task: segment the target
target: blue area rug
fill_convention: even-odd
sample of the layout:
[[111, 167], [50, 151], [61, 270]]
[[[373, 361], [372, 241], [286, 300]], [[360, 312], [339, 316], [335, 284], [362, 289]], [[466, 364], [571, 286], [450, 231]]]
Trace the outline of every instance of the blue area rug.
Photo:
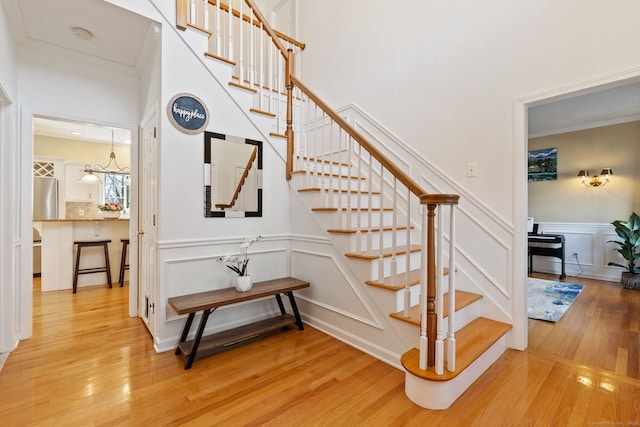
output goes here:
[[575, 300], [584, 287], [583, 285], [544, 280], [542, 279], [528, 278], [528, 318], [537, 319], [552, 322], [557, 322]]

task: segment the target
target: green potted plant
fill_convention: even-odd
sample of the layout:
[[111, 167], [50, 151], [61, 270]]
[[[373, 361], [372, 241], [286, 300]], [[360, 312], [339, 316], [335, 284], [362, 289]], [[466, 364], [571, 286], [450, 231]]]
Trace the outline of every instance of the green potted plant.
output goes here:
[[621, 254], [623, 258], [627, 261], [626, 265], [613, 262], [609, 262], [608, 265], [624, 268], [621, 278], [621, 283], [625, 289], [640, 289], [640, 268], [637, 264], [640, 257], [638, 250], [640, 246], [640, 218], [634, 211], [627, 221], [616, 220], [611, 223], [615, 228], [615, 231], [622, 241], [614, 240], [608, 241], [608, 243], [615, 243], [619, 246], [615, 250]]

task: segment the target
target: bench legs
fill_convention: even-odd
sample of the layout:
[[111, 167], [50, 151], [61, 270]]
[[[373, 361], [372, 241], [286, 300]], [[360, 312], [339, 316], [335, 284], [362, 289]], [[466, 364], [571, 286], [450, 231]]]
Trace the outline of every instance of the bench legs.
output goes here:
[[[179, 344], [186, 341], [190, 329], [194, 318], [195, 316], [195, 312], [191, 312], [193, 313], [189, 313], [187, 320], [183, 329], [183, 331], [180, 339]], [[175, 354], [178, 355], [182, 353], [182, 351], [179, 345], [178, 345], [175, 350]]]
[[197, 351], [201, 341], [203, 333], [205, 329], [208, 318], [211, 313], [216, 310], [217, 306], [216, 308], [208, 310], [204, 310], [198, 328], [196, 335], [193, 342], [192, 347], [188, 356], [185, 362], [184, 369], [186, 370], [190, 369], [195, 359]]
[[[214, 307], [213, 309], [205, 309], [202, 314], [198, 328], [191, 347], [185, 361], [184, 368], [186, 370], [190, 369], [193, 363], [204, 332], [209, 315], [215, 311], [218, 307]], [[179, 355], [183, 353], [180, 344], [186, 341], [194, 319], [196, 312], [193, 312], [188, 315], [177, 347], [174, 354]], [[293, 290], [285, 293], [288, 297], [290, 302], [295, 319], [295, 324], [301, 332], [304, 328], [293, 293]], [[287, 314], [280, 294], [275, 295], [281, 313], [282, 315]]]
[[293, 293], [293, 291], [290, 291], [286, 293], [289, 298], [290, 303], [296, 320], [296, 324], [301, 332], [304, 328], [295, 300]]

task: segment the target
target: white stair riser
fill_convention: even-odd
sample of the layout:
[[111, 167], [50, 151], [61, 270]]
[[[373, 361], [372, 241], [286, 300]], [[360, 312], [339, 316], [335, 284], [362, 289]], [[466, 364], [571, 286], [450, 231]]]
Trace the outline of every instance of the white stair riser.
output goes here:
[[[479, 317], [482, 311], [482, 298], [465, 307], [455, 312], [455, 331], [457, 332]], [[419, 348], [420, 340], [419, 333], [419, 326], [414, 324], [397, 319], [393, 319], [394, 328], [398, 331], [408, 348]], [[403, 297], [404, 289], [396, 292], [396, 307], [392, 312], [399, 312], [403, 310], [404, 302]], [[413, 299], [415, 294], [416, 301], [411, 304], [417, 306], [419, 298], [420, 286], [416, 285], [411, 288]], [[446, 335], [448, 327], [448, 316], [443, 319], [443, 327]]]
[[[381, 261], [383, 264], [383, 278], [391, 275], [391, 271], [392, 257], [386, 257], [381, 260], [377, 259], [369, 261], [370, 265], [369, 270], [369, 277], [365, 280], [374, 280], [378, 279], [378, 266]], [[415, 270], [420, 268], [421, 252], [414, 252], [410, 254], [410, 270]], [[397, 273], [404, 273], [406, 269], [406, 255], [398, 255], [396, 258], [396, 268]]]
[[[376, 250], [380, 248], [380, 232], [375, 232], [371, 233], [364, 232], [360, 233], [330, 233], [334, 245], [338, 250], [342, 250], [346, 253], [352, 253], [356, 251], [358, 247], [363, 251], [370, 250]], [[383, 239], [382, 248], [388, 248], [392, 247], [394, 231], [391, 230], [382, 232]], [[402, 247], [406, 245], [407, 237], [406, 230], [401, 230], [396, 233], [396, 243], [397, 247]], [[413, 233], [410, 240], [414, 245], [417, 238]], [[371, 248], [367, 248], [368, 239], [371, 234]], [[360, 240], [360, 246], [356, 245]]]
[[335, 189], [346, 190], [351, 190], [363, 192], [371, 190], [376, 191], [378, 190], [376, 188], [370, 189], [368, 183], [362, 180], [342, 177], [342, 178], [326, 176], [321, 176], [311, 173], [304, 182], [305, 186], [309, 187], [327, 189], [331, 190]]
[[439, 410], [446, 409], [480, 377], [506, 350], [506, 337], [504, 336], [487, 350], [466, 369], [453, 379], [448, 381], [429, 381], [415, 376], [407, 371], [405, 374], [405, 392], [411, 401], [424, 408], [435, 410]]
[[[382, 225], [389, 227], [393, 224], [393, 211], [381, 211], [377, 210], [371, 211], [367, 210], [359, 211], [352, 210], [351, 212], [345, 210], [341, 211], [316, 211], [322, 223], [327, 225], [327, 228], [376, 228], [380, 225], [382, 219]], [[405, 223], [402, 218], [397, 218], [398, 226]]]
[[322, 192], [318, 191], [312, 192], [302, 192], [303, 196], [308, 198], [308, 206], [323, 207], [330, 205], [337, 207], [341, 207], [355, 209], [359, 207], [365, 209], [371, 207], [376, 208], [380, 208], [380, 199], [379, 195], [373, 194], [370, 198], [368, 194], [364, 194], [337, 192], [332, 193], [327, 191]]
[[[364, 284], [367, 280], [382, 281], [386, 277], [391, 276], [392, 264], [392, 257], [385, 258], [381, 261], [383, 266], [383, 276], [378, 279], [378, 265], [381, 260], [367, 260], [349, 257], [346, 257], [354, 274], [359, 281]], [[398, 274], [404, 273], [406, 269], [406, 255], [398, 255], [396, 259], [396, 270]], [[419, 253], [412, 253], [410, 257], [411, 263], [410, 269], [413, 270], [419, 269]], [[389, 301], [394, 301], [393, 296], [389, 295]], [[385, 291], [388, 293], [391, 291]]]

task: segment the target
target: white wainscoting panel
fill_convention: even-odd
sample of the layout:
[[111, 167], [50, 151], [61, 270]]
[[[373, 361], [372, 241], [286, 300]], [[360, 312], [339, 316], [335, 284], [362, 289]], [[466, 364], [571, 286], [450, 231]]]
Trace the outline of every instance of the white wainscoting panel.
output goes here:
[[[607, 242], [611, 240], [619, 240], [611, 224], [589, 223], [562, 223], [540, 222], [538, 233], [565, 235], [565, 269], [568, 276], [576, 276], [609, 281], [619, 281], [622, 269], [615, 267], [607, 266], [608, 262], [616, 262], [624, 264], [624, 260], [615, 250], [616, 244]], [[561, 271], [561, 260], [553, 257], [533, 256], [533, 271], [560, 275]]]

